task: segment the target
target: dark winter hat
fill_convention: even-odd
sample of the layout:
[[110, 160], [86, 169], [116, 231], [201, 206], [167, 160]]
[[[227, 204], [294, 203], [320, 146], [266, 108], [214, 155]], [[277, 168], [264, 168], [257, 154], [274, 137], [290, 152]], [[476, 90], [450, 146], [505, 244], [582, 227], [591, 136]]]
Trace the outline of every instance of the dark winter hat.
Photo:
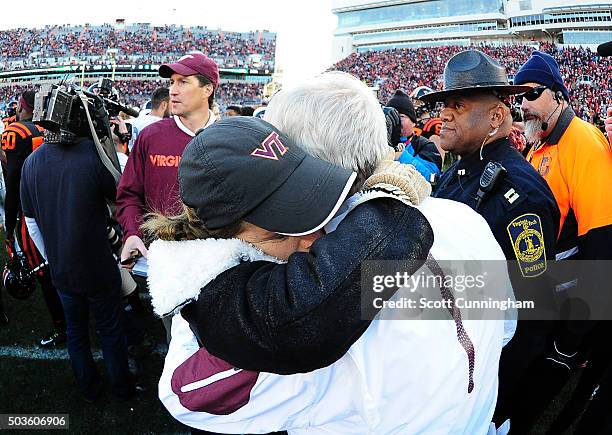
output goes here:
[[407, 116], [412, 122], [417, 123], [417, 118], [416, 111], [410, 97], [401, 90], [396, 90], [396, 91], [392, 98], [388, 101], [387, 106], [395, 108], [399, 113]]
[[181, 198], [185, 204], [195, 209], [198, 216], [209, 229], [218, 229], [238, 221], [243, 220], [272, 232], [295, 236], [309, 234], [321, 228], [332, 219], [349, 192], [356, 177], [355, 173], [309, 155], [276, 128], [260, 118], [239, 116], [225, 118], [202, 130], [186, 147], [179, 166], [179, 179]]
[[34, 103], [36, 92], [32, 90], [29, 90], [24, 92], [21, 96], [19, 100], [19, 102], [22, 108], [29, 112], [33, 112], [34, 104]]
[[569, 93], [563, 82], [556, 60], [550, 55], [546, 53], [538, 51], [534, 51], [531, 56], [523, 66], [518, 71], [514, 79], [514, 83], [518, 85], [531, 82], [540, 84], [547, 87], [555, 92], [561, 91], [566, 101], [569, 101]]

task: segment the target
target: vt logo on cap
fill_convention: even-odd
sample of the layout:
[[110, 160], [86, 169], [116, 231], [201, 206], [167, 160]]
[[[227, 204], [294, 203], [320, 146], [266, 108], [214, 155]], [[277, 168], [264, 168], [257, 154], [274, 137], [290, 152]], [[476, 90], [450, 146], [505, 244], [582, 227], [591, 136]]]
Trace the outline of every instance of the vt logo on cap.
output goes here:
[[309, 234], [321, 228], [334, 217], [350, 190], [356, 177], [355, 173], [309, 155], [286, 135], [264, 120], [253, 117], [238, 116], [225, 118], [202, 130], [186, 147], [179, 165], [179, 182], [182, 201], [188, 206], [194, 208], [198, 216], [208, 229], [218, 229], [240, 221], [245, 221], [272, 232], [294, 236]]
[[271, 134], [267, 136], [265, 140], [261, 143], [261, 147], [256, 148], [250, 155], [254, 156], [274, 160], [279, 160], [272, 146], [274, 145], [282, 157], [287, 151], [287, 149], [281, 141], [279, 136], [276, 132], [272, 132]]

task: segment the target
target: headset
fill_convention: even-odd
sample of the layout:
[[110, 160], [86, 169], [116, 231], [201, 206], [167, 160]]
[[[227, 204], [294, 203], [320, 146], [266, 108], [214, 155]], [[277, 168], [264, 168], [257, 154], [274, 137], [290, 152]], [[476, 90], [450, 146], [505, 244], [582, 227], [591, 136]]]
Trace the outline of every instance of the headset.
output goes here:
[[[554, 92], [554, 98], [558, 105], [556, 109], [550, 114], [546, 121], [542, 122], [541, 129], [543, 131], [547, 131], [549, 126], [548, 122], [554, 115], [559, 109], [562, 105], [562, 101], [563, 95], [562, 91], [558, 90]], [[539, 54], [534, 53], [533, 56], [539, 57], [545, 64], [548, 68], [552, 76], [554, 76], [554, 72], [544, 57]]]
[[548, 122], [554, 115], [562, 105], [561, 99], [563, 98], [563, 95], [561, 91], [556, 91], [554, 95], [554, 97], [557, 103], [558, 104], [556, 109], [550, 114], [546, 121], [542, 122], [541, 129], [543, 131], [547, 131], [549, 126]]

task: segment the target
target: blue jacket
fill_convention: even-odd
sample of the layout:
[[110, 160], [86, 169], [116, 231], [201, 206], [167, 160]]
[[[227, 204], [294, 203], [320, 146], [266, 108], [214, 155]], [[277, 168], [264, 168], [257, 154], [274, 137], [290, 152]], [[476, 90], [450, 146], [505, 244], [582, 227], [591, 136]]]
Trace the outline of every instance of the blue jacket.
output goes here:
[[405, 149], [398, 159], [400, 163], [413, 165], [428, 181], [432, 181], [432, 174], [437, 176], [441, 174], [442, 159], [434, 143], [420, 136], [414, 135], [409, 138], [402, 137], [401, 140], [405, 145]]

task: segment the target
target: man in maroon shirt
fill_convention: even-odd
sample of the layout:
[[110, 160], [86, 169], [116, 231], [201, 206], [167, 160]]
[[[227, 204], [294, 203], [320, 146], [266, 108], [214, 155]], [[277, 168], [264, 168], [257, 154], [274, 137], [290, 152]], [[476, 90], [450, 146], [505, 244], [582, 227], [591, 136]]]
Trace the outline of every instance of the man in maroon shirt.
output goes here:
[[[143, 217], [147, 212], [155, 211], [171, 215], [179, 211], [178, 166], [186, 145], [195, 135], [197, 131], [210, 125], [216, 120], [211, 108], [219, 79], [218, 67], [214, 61], [200, 53], [191, 53], [182, 57], [175, 63], [162, 65], [159, 70], [160, 77], [170, 78], [170, 106], [173, 116], [157, 122], [143, 129], [136, 141], [119, 184], [117, 194], [117, 217], [124, 231], [124, 244], [121, 255], [121, 261], [130, 258], [130, 252], [137, 249], [146, 259], [147, 253], [139, 227], [143, 222]], [[126, 266], [132, 267], [134, 263]]]

